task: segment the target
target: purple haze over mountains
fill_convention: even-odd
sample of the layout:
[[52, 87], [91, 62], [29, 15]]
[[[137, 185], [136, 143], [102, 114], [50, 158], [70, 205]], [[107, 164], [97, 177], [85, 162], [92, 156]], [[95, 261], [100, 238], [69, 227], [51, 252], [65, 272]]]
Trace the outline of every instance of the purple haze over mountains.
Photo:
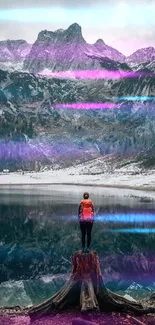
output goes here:
[[33, 161], [37, 159], [41, 160], [43, 159], [50, 160], [50, 162], [55, 161], [55, 162], [60, 159], [71, 159], [71, 158], [75, 159], [81, 157], [81, 155], [86, 157], [91, 155], [91, 151], [86, 156], [85, 150], [81, 148], [79, 148], [78, 144], [74, 143], [72, 140], [68, 143], [57, 141], [56, 140], [51, 143], [47, 142], [45, 137], [44, 141], [39, 143], [38, 139], [32, 139], [29, 143], [19, 142], [10, 141], [6, 143], [3, 139], [0, 139], [0, 160], [7, 159], [19, 159], [26, 160], [28, 159]]

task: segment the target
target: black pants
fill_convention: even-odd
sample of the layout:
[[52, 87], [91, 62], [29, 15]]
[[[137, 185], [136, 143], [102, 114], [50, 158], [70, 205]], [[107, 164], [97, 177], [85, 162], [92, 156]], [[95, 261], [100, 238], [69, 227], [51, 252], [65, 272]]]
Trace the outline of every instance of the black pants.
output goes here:
[[85, 242], [86, 232], [87, 234], [87, 248], [89, 248], [91, 241], [91, 233], [93, 225], [93, 222], [83, 221], [84, 222], [80, 222], [80, 227], [82, 235], [82, 248], [85, 248]]

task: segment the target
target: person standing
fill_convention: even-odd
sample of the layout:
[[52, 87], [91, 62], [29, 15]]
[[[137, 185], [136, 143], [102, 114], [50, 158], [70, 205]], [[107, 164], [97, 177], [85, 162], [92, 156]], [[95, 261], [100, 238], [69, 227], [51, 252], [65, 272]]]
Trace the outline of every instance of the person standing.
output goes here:
[[[80, 203], [78, 212], [78, 216], [79, 220], [80, 228], [82, 236], [82, 252], [89, 252], [89, 248], [91, 243], [91, 235], [94, 219], [94, 207], [93, 203], [91, 199], [89, 199], [89, 193], [87, 192], [86, 191], [83, 195], [83, 199]], [[85, 250], [85, 243], [86, 233], [87, 235], [87, 247]]]

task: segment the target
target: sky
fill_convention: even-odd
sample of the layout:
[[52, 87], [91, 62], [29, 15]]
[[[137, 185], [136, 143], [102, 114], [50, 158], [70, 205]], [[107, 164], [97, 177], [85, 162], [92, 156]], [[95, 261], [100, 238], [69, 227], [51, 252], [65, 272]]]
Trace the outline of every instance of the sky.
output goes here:
[[127, 56], [141, 48], [152, 46], [155, 47], [155, 0], [73, 0], [28, 0], [24, 1], [18, 0], [0, 0], [0, 40], [13, 39], [24, 39], [30, 43], [33, 43], [36, 39], [39, 32], [46, 29], [52, 31], [54, 31], [61, 28], [66, 29], [73, 23], [78, 23], [82, 28], [82, 33], [85, 40], [91, 44], [95, 43], [97, 39], [101, 38], [107, 44], [115, 48], [125, 55]]

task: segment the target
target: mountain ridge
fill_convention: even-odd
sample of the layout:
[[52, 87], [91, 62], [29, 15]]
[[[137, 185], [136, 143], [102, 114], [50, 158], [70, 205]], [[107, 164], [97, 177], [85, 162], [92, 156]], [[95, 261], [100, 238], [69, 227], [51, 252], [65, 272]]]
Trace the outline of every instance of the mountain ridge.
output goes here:
[[[116, 61], [123, 62], [125, 61], [125, 56], [118, 51], [110, 47], [100, 40], [95, 44], [89, 44], [84, 40], [81, 27], [76, 23], [74, 23], [65, 30], [58, 30], [54, 32], [45, 31], [41, 31], [38, 36], [29, 53], [24, 61], [23, 69], [31, 72], [36, 73], [46, 69], [53, 71], [76, 70], [85, 70], [102, 69], [99, 61], [103, 56]], [[96, 58], [92, 58], [93, 54]]]
[[143, 64], [153, 71], [154, 69], [154, 64], [150, 65], [151, 60], [155, 61], [155, 49], [151, 46], [137, 50], [127, 57], [116, 49], [108, 45], [100, 38], [93, 44], [87, 43], [83, 37], [82, 33], [82, 29], [80, 25], [76, 23], [72, 23], [67, 29], [58, 29], [54, 31], [43, 30], [39, 32], [35, 42], [31, 45], [26, 41], [21, 39], [17, 40], [8, 40], [0, 41], [0, 68], [7, 70], [8, 69], [33, 72], [33, 73], [43, 71], [41, 70], [47, 69], [54, 71], [66, 70], [101, 69], [100, 60], [105, 57], [118, 62], [127, 64], [132, 70], [137, 70], [141, 64]]

